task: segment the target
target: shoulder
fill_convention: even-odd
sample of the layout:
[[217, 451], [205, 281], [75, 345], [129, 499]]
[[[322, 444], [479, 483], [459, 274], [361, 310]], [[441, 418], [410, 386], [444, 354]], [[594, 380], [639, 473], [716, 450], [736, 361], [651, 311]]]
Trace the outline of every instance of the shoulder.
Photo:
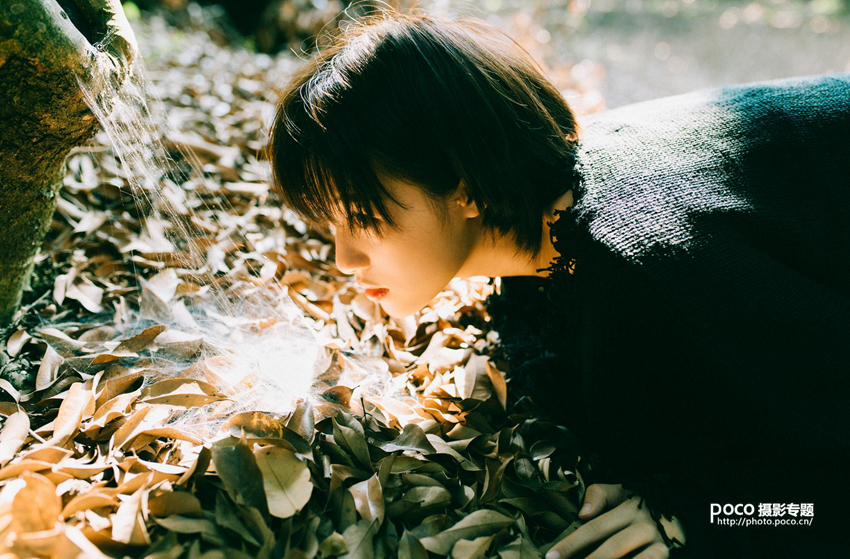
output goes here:
[[654, 129], [669, 129], [675, 127], [675, 122], [686, 119], [684, 126], [690, 128], [707, 117], [722, 117], [722, 111], [726, 111], [728, 116], [740, 117], [748, 113], [763, 116], [767, 113], [800, 113], [799, 118], [815, 118], [833, 113], [846, 115], [850, 109], [850, 73], [805, 76], [704, 88], [685, 93], [639, 102], [585, 116], [579, 119], [579, 123], [586, 134], [618, 132], [632, 125]]
[[580, 194], [574, 205], [575, 217], [598, 240], [620, 256], [640, 264], [659, 258], [686, 255], [693, 244], [705, 241], [712, 233], [694, 226], [707, 214], [723, 214], [722, 224], [753, 214], [793, 215], [800, 203], [801, 185], [811, 185], [811, 196], [833, 205], [846, 195], [847, 176], [850, 171], [850, 140], [846, 137], [850, 124], [850, 73], [796, 78], [714, 88], [643, 102], [591, 115], [580, 120], [582, 131], [575, 168], [580, 177]]

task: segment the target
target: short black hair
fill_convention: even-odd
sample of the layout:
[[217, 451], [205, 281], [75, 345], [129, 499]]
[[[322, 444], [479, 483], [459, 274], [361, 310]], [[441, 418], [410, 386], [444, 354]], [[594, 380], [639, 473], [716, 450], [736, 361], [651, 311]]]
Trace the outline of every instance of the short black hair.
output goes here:
[[426, 14], [415, 8], [404, 14], [394, 8], [384, 8], [328, 35], [329, 41], [294, 73], [280, 94], [267, 151], [273, 169], [274, 188], [283, 203], [307, 221], [318, 224], [331, 221], [340, 209], [349, 229], [364, 228], [381, 235], [383, 227], [398, 228], [386, 205], [398, 202], [379, 179], [383, 174], [422, 188], [432, 201], [448, 200], [463, 179], [488, 231], [512, 235], [520, 251], [535, 259], [541, 248], [543, 211], [570, 186], [579, 129], [573, 111], [533, 58], [510, 37], [487, 23], [470, 16], [454, 18]]

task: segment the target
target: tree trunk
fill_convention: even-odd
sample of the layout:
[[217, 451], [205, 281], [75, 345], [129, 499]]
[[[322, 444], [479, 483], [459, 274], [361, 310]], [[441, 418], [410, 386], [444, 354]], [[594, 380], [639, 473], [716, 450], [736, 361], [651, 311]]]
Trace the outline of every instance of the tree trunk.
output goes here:
[[118, 0], [0, 0], [0, 328], [9, 323], [20, 304], [22, 290], [27, 286], [34, 258], [52, 219], [64, 173], [66, 157], [72, 148], [85, 142], [95, 134], [98, 122], [84, 101], [78, 78], [96, 95], [108, 113], [111, 108], [110, 98], [128, 76], [136, 53], [135, 38]]

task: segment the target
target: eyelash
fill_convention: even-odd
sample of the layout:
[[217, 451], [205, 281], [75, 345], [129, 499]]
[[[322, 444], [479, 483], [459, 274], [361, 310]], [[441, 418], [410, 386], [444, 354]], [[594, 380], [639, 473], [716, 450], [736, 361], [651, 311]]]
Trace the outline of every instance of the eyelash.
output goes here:
[[[359, 225], [364, 227], [367, 222], [368, 214], [362, 213], [357, 213], [351, 215], [352, 219]], [[379, 222], [384, 220], [379, 216], [374, 216], [374, 219]]]

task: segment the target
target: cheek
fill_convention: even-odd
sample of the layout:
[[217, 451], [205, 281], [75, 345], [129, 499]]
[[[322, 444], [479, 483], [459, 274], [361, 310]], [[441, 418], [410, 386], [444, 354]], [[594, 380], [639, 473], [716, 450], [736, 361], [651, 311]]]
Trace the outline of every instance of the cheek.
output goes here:
[[440, 292], [452, 279], [461, 267], [465, 254], [462, 244], [450, 235], [442, 234], [438, 231], [434, 234], [411, 237], [402, 242], [392, 245], [391, 254], [385, 253], [383, 265], [388, 273], [388, 279], [392, 277], [397, 289], [396, 296], [415, 299], [424, 305]]
[[[430, 234], [421, 235], [407, 239], [396, 247], [394, 251], [398, 262], [404, 262], [406, 275], [418, 277], [420, 283], [432, 278], [437, 281], [442, 281], [446, 275], [454, 273], [458, 268], [457, 263], [461, 254], [460, 248], [453, 238], [442, 234], [437, 230]], [[451, 281], [451, 276], [446, 281]]]

